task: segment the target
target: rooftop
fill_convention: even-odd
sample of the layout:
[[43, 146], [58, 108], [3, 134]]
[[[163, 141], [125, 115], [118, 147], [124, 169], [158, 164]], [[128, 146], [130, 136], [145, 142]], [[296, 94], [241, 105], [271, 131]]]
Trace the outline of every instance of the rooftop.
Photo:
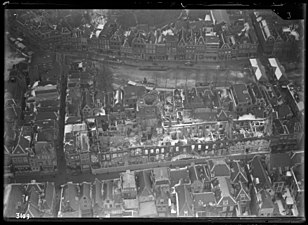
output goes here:
[[235, 84], [232, 86], [233, 88], [235, 100], [238, 103], [236, 104], [241, 103], [248, 103], [246, 102], [251, 101], [251, 97], [249, 95], [247, 88], [245, 84]]

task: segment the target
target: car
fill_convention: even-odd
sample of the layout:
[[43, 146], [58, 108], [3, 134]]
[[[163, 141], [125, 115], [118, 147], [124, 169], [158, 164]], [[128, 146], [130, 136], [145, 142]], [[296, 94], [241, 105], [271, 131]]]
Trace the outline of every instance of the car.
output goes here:
[[186, 62], [185, 65], [188, 66], [193, 66], [194, 64], [190, 61], [188, 62]]

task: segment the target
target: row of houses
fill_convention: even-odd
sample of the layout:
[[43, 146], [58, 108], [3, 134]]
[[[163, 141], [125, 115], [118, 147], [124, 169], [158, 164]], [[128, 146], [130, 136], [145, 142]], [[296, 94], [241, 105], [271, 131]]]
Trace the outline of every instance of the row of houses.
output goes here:
[[55, 217], [56, 201], [56, 197], [55, 184], [52, 182], [39, 183], [34, 180], [29, 183], [14, 183], [5, 185], [4, 192], [4, 210], [3, 214], [4, 218], [13, 219], [49, 218]]
[[59, 94], [57, 84], [36, 82], [30, 90], [25, 94], [26, 102], [23, 123], [17, 138], [16, 139], [16, 145], [10, 148], [5, 145], [11, 164], [12, 162], [12, 169], [15, 174], [34, 173], [54, 173], [57, 169], [57, 162], [55, 149], [57, 145], [58, 126]]
[[[45, 20], [41, 17], [40, 27], [36, 28], [34, 19], [24, 14], [13, 17], [16, 24], [26, 35], [31, 31], [30, 38], [34, 40], [42, 40], [36, 43], [41, 43], [45, 49], [80, 50], [93, 50], [106, 53], [110, 52], [125, 57], [130, 57], [149, 60], [180, 60], [203, 61], [215, 61], [241, 57], [247, 57], [256, 55], [258, 43], [250, 21], [241, 21], [232, 28], [232, 32], [226, 30], [229, 24], [225, 24], [222, 29], [220, 25], [227, 21], [228, 14], [224, 14], [225, 18], [221, 18], [221, 10], [211, 10], [205, 12], [205, 17], [197, 21], [189, 21], [181, 17], [172, 27], [166, 26], [162, 29], [146, 29], [145, 26], [139, 26], [132, 28], [128, 31], [124, 31], [119, 25], [113, 22], [108, 22], [91, 33], [90, 29], [88, 25], [71, 30], [66, 27], [48, 25]], [[31, 26], [36, 30], [37, 34], [30, 29]]]
[[303, 175], [303, 152], [273, 154], [266, 156], [255, 156], [250, 161], [240, 160], [231, 160], [223, 159], [209, 160], [202, 164], [194, 164], [181, 168], [172, 168], [164, 167], [145, 170], [127, 171], [120, 174], [120, 178], [112, 180], [97, 180], [90, 182], [75, 183], [69, 182], [61, 186], [60, 207], [55, 206], [55, 189], [53, 183], [38, 183], [34, 181], [29, 184], [10, 184], [5, 188], [4, 203], [4, 216], [16, 218], [16, 212], [33, 218], [44, 217], [53, 217], [55, 208], [59, 208], [57, 216], [62, 218], [73, 217], [185, 217], [231, 217], [256, 216], [260, 217], [303, 216], [303, 203], [304, 186]]

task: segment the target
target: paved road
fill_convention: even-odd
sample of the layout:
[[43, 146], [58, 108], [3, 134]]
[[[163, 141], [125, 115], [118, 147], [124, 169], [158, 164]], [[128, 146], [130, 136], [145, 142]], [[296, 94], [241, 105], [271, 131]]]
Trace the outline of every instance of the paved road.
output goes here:
[[[60, 184], [62, 184], [66, 182], [71, 181], [75, 183], [80, 183], [84, 181], [89, 182], [94, 182], [96, 178], [100, 180], [102, 180], [115, 179], [120, 177], [120, 172], [107, 173], [94, 175], [95, 174], [87, 173], [83, 173], [76, 176], [68, 175], [67, 176], [65, 180], [66, 181]], [[59, 177], [51, 175], [39, 175], [35, 176], [31, 175], [24, 175], [20, 176], [17, 176], [12, 179], [14, 182], [19, 183], [24, 183], [31, 182], [31, 180], [35, 180], [38, 182], [45, 182], [49, 181], [50, 182], [54, 182], [59, 184]]]

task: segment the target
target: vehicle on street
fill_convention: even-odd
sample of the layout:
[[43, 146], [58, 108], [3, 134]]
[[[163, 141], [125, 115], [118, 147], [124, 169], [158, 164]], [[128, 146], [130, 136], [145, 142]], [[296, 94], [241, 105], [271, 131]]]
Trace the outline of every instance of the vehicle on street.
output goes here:
[[185, 65], [188, 66], [193, 66], [194, 65], [193, 62], [189, 61], [190, 62], [186, 62]]

